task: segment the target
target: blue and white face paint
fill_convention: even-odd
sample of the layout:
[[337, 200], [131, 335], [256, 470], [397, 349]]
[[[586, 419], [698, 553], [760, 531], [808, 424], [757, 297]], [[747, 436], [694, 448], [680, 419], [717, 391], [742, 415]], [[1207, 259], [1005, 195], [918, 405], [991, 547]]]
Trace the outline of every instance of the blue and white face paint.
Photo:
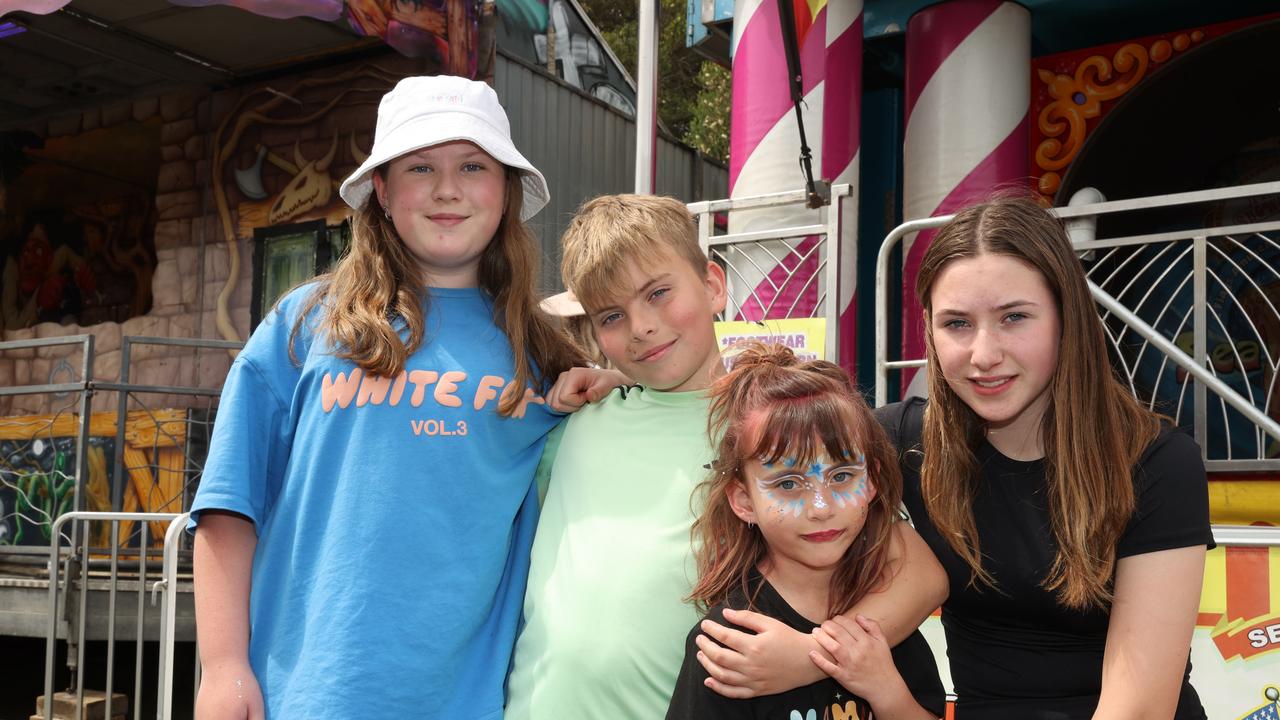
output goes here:
[[762, 515], [782, 516], [789, 515], [797, 519], [811, 503], [813, 510], [826, 511], [833, 505], [838, 509], [850, 507], [865, 508], [875, 495], [867, 475], [865, 457], [858, 452], [855, 457], [847, 457], [837, 462], [824, 455], [808, 465], [800, 466], [795, 457], [784, 457], [776, 463], [758, 463], [759, 472], [751, 479], [760, 494], [768, 503]]
[[784, 457], [773, 463], [764, 463], [757, 459], [748, 460], [743, 464], [741, 489], [749, 496], [741, 499], [740, 517], [747, 522], [755, 522], [768, 547], [766, 563], [772, 568], [787, 566], [805, 573], [814, 571], [827, 572], [838, 566], [846, 552], [862, 533], [876, 489], [870, 477], [864, 455], [856, 451], [843, 458], [835, 459], [823, 455], [808, 463], [801, 463], [797, 457]]

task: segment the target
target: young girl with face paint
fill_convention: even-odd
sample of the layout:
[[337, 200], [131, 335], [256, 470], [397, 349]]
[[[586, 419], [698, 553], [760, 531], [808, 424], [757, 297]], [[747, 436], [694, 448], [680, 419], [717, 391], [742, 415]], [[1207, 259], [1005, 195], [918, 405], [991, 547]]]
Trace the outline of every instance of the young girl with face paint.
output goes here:
[[559, 422], [541, 400], [552, 378], [583, 359], [536, 303], [536, 246], [523, 223], [549, 200], [545, 179], [513, 146], [506, 114], [488, 85], [456, 77], [415, 77], [402, 80], [381, 102], [371, 156], [342, 185], [340, 195], [354, 210], [351, 250], [333, 271], [287, 294], [254, 332], [227, 376], [206, 466], [193, 507], [196, 617], [203, 670], [196, 715], [204, 719], [358, 717], [499, 718], [538, 512], [533, 476], [548, 432]]
[[916, 287], [926, 325], [929, 397], [889, 406], [876, 413], [901, 451], [905, 506], [950, 577], [951, 593], [942, 610], [959, 720], [1203, 719], [1206, 715], [1189, 680], [1189, 645], [1200, 598], [1206, 546], [1211, 546], [1206, 479], [1199, 446], [1139, 403], [1110, 367], [1104, 330], [1079, 262], [1060, 222], [1031, 200], [1000, 199], [961, 210], [935, 237], [922, 260]]
[[879, 720], [939, 718], [944, 711], [944, 696], [931, 651], [918, 631], [891, 651], [877, 623], [860, 615], [850, 619], [841, 615], [863, 596], [883, 588], [897, 570], [889, 563], [892, 526], [902, 491], [896, 455], [842, 368], [824, 361], [799, 362], [788, 348], [752, 343], [735, 355], [734, 370], [713, 384], [709, 432], [717, 451], [710, 478], [699, 487], [706, 507], [693, 528], [699, 579], [690, 596], [712, 619], [725, 625], [724, 608], [748, 609], [770, 616], [803, 633], [812, 632], [827, 655], [814, 651], [810, 658], [830, 677], [787, 692], [750, 699], [728, 699], [710, 690], [695, 641], [702, 627], [690, 631], [684, 662], [666, 718], [875, 718]]

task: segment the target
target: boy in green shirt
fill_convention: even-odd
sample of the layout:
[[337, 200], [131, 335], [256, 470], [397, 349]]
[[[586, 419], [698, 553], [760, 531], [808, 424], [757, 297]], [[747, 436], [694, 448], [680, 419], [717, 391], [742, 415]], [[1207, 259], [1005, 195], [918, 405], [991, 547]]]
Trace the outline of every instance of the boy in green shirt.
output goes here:
[[[602, 353], [637, 386], [619, 389], [577, 411], [549, 438], [539, 481], [550, 479], [534, 544], [524, 607], [525, 625], [517, 642], [508, 688], [507, 718], [537, 720], [663, 718], [684, 655], [684, 637], [701, 615], [685, 600], [696, 578], [689, 531], [699, 509], [693, 490], [704, 478], [712, 452], [707, 436], [708, 386], [723, 370], [713, 324], [727, 300], [725, 274], [698, 247], [693, 219], [680, 201], [658, 196], [619, 195], [598, 197], [582, 207], [564, 234], [562, 275], [591, 320]], [[945, 596], [945, 577], [910, 529], [907, 542], [898, 542], [900, 568], [891, 589], [869, 597], [854, 610], [880, 620], [892, 642], [901, 641]], [[748, 662], [782, 660], [778, 690], [809, 683], [822, 675], [807, 657], [817, 642], [788, 628], [764, 623]], [[549, 398], [566, 406], [591, 393], [591, 378], [584, 373], [579, 383], [560, 383], [572, 389]]]

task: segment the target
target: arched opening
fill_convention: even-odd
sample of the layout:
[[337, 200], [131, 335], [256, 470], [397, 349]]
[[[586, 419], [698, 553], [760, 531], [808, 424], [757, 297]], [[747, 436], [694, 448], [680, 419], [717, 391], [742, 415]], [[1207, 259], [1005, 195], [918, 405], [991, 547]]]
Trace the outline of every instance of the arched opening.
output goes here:
[[[1169, 63], [1128, 94], [1095, 129], [1064, 178], [1055, 202], [1062, 205], [1080, 188], [1094, 187], [1113, 200], [1280, 180], [1280, 67], [1269, 59], [1280, 38], [1280, 21], [1268, 21], [1219, 37]], [[1105, 216], [1099, 220], [1098, 237], [1111, 238], [1194, 228], [1238, 228], [1207, 232], [1205, 296], [1208, 366], [1227, 384], [1274, 417], [1280, 416], [1280, 221], [1280, 196], [1272, 195]], [[1193, 350], [1195, 301], [1194, 256], [1190, 239], [1097, 251], [1084, 259], [1092, 279], [1189, 353]], [[1118, 324], [1110, 324], [1118, 360], [1130, 370], [1140, 396], [1153, 391], [1163, 401], [1158, 408], [1189, 423], [1195, 398], [1186, 374]], [[1205, 401], [1208, 458], [1276, 457], [1280, 450], [1239, 414], [1211, 396]]]

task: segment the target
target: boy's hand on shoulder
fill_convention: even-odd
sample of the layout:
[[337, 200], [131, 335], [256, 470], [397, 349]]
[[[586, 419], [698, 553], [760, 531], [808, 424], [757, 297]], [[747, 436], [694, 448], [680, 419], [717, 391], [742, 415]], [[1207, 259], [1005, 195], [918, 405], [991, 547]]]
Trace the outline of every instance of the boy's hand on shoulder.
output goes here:
[[698, 659], [709, 675], [706, 685], [718, 694], [735, 699], [750, 698], [779, 693], [810, 684], [821, 678], [821, 674], [805, 659], [818, 648], [813, 637], [798, 631], [776, 619], [753, 611], [726, 609], [724, 615], [726, 621], [751, 630], [755, 635], [727, 627], [706, 619], [701, 626], [704, 634], [697, 636], [695, 641], [699, 649]]
[[260, 688], [251, 667], [245, 662], [204, 669], [195, 707], [195, 720], [265, 720], [264, 702]]
[[546, 400], [550, 408], [558, 412], [571, 413], [588, 403], [605, 398], [615, 387], [635, 384], [626, 375], [617, 370], [597, 368], [574, 367], [562, 373], [546, 396]]
[[886, 706], [897, 706], [907, 701], [914, 705], [914, 700], [894, 663], [888, 643], [877, 622], [860, 614], [854, 620], [838, 615], [827, 621], [813, 631], [814, 638], [830, 657], [814, 651], [809, 655], [816, 666], [851, 692], [862, 697], [872, 705], [877, 717], [893, 715], [885, 710]]

